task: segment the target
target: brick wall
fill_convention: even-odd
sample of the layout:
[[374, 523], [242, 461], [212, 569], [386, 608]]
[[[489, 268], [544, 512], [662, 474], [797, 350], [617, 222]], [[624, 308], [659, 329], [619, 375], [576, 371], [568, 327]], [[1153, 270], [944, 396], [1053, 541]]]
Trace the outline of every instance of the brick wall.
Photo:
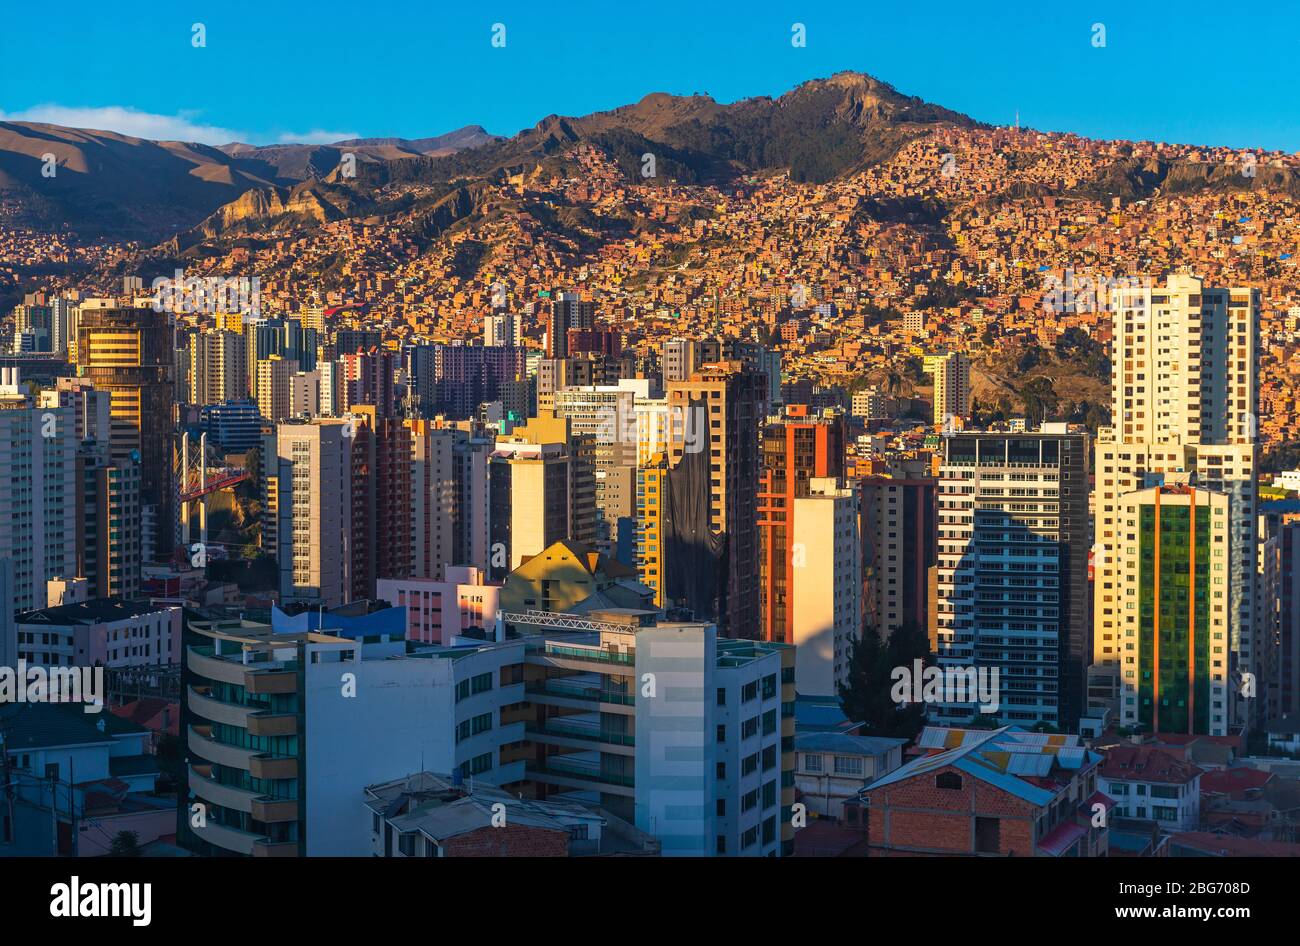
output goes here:
[[[869, 834], [873, 855], [908, 849], [950, 854], [975, 854], [975, 817], [998, 819], [1000, 854], [1022, 856], [1033, 856], [1033, 825], [1040, 811], [1035, 806], [1013, 795], [948, 766], [870, 792]], [[962, 777], [961, 789], [940, 789], [934, 784], [939, 773], [953, 773]]]

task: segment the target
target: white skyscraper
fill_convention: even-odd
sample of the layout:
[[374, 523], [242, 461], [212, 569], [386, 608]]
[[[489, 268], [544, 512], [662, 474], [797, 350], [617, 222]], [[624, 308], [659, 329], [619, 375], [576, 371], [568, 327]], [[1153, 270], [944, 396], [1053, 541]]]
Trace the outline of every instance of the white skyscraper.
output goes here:
[[1111, 698], [1123, 698], [1122, 714], [1137, 700], [1135, 669], [1120, 667], [1120, 659], [1136, 641], [1121, 638], [1123, 594], [1117, 569], [1120, 544], [1126, 541], [1116, 513], [1126, 494], [1154, 485], [1162, 474], [1193, 474], [1195, 487], [1225, 494], [1230, 498], [1230, 555], [1227, 578], [1231, 674], [1254, 673], [1255, 660], [1256, 486], [1258, 290], [1246, 288], [1210, 288], [1193, 275], [1170, 276], [1163, 287], [1114, 289], [1111, 301], [1113, 316], [1112, 427], [1099, 430], [1096, 457], [1094, 570], [1094, 665], [1110, 674]]

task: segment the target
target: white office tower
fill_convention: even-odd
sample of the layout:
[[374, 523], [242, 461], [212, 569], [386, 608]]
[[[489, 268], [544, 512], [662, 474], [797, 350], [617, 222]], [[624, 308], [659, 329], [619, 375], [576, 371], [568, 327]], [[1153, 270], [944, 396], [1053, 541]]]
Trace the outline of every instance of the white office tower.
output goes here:
[[12, 561], [12, 606], [19, 611], [45, 608], [48, 579], [76, 575], [76, 533], [78, 510], [76, 499], [76, 423], [72, 407], [60, 406], [39, 407], [17, 383], [17, 368], [0, 368], [0, 511], [0, 558]]

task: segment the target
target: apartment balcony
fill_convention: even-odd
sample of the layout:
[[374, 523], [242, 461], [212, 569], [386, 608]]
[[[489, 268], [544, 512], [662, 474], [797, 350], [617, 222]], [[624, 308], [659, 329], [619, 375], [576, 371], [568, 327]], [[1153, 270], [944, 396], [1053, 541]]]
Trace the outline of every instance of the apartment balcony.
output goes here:
[[250, 670], [246, 675], [244, 685], [247, 692], [260, 695], [297, 693], [297, 671], [292, 669], [266, 669], [264, 670]]
[[635, 715], [635, 694], [606, 689], [597, 685], [567, 682], [555, 679], [549, 679], [529, 683], [525, 688], [526, 695], [532, 703], [586, 711], [596, 711], [618, 713], [622, 715]]
[[189, 726], [187, 740], [190, 749], [204, 759], [227, 767], [241, 769], [247, 771], [256, 752], [219, 742], [211, 738], [211, 726]]
[[598, 726], [579, 723], [575, 721], [562, 721], [552, 718], [544, 724], [528, 725], [525, 730], [527, 735], [537, 742], [569, 748], [589, 750], [597, 747], [600, 751], [616, 755], [635, 756], [635, 739], [633, 735], [602, 730]]
[[267, 755], [257, 755], [251, 759], [248, 771], [254, 778], [275, 779], [296, 779], [298, 775], [298, 760], [293, 757], [279, 757]]
[[297, 692], [297, 667], [282, 662], [260, 661], [245, 663], [241, 660], [218, 657], [203, 653], [197, 648], [189, 646], [186, 653], [186, 661], [190, 670], [207, 679], [243, 686], [247, 692], [257, 694], [280, 694]]
[[247, 728], [250, 735], [259, 736], [286, 736], [295, 735], [299, 732], [296, 714], [275, 714], [263, 712], [259, 712], [249, 715]]
[[526, 778], [547, 784], [579, 790], [594, 791], [631, 798], [635, 797], [634, 781], [633, 776], [602, 772], [598, 764], [568, 761], [552, 756], [542, 762], [526, 764]]
[[206, 679], [238, 685], [244, 685], [245, 665], [241, 662], [219, 658], [201, 653], [191, 645], [186, 652], [186, 662], [190, 670]]
[[190, 685], [187, 691], [187, 705], [195, 713], [210, 721], [246, 728], [248, 719], [255, 710], [249, 707], [220, 701]]
[[192, 726], [188, 728], [187, 741], [189, 748], [203, 759], [228, 767], [248, 771], [254, 778], [290, 779], [298, 777], [298, 761], [296, 757], [272, 756], [261, 752], [223, 743], [211, 738], [211, 726]]
[[254, 852], [255, 845], [266, 842], [265, 836], [209, 822], [206, 826], [192, 828], [193, 832], [203, 840], [226, 851], [251, 856]]
[[589, 672], [626, 672], [635, 666], [635, 651], [627, 652], [609, 648], [558, 643], [547, 641], [544, 646], [530, 651], [527, 656], [528, 663]]
[[189, 766], [188, 786], [198, 797], [224, 808], [250, 814], [253, 819], [263, 823], [296, 822], [298, 818], [298, 801], [291, 799], [274, 799], [262, 794], [219, 783], [211, 778], [210, 766]]

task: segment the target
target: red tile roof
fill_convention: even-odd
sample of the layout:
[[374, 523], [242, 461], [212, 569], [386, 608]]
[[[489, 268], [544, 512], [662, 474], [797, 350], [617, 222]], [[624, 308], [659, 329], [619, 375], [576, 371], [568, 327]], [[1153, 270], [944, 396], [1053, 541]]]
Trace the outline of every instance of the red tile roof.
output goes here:
[[1116, 780], [1124, 780], [1171, 784], [1185, 784], [1202, 774], [1203, 770], [1178, 758], [1166, 751], [1145, 746], [1117, 746], [1107, 751], [1098, 773], [1103, 777]]
[[1272, 773], [1248, 768], [1234, 768], [1208, 771], [1202, 777], [1200, 788], [1201, 794], [1225, 794], [1235, 798], [1242, 798], [1248, 791], [1258, 790], [1274, 777]]

